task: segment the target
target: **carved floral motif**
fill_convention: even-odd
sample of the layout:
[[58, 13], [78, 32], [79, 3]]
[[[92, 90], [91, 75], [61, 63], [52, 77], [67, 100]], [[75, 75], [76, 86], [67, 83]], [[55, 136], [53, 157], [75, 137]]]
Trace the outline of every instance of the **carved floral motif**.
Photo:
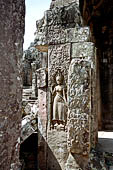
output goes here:
[[56, 81], [55, 80], [56, 75], [59, 69], [64, 77], [64, 83], [66, 86], [68, 77], [68, 71], [70, 63], [71, 58], [70, 57], [70, 43], [66, 44], [58, 45], [51, 46], [53, 45], [49, 46], [48, 54], [49, 58], [49, 65], [48, 76], [49, 74], [48, 78], [48, 82], [49, 86], [54, 86]]

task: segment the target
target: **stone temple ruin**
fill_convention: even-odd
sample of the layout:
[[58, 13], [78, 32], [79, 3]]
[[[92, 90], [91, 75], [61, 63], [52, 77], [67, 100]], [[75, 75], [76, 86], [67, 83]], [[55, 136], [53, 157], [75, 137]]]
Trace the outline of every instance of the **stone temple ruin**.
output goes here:
[[52, 0], [50, 7], [44, 14], [43, 18], [36, 22], [36, 27], [35, 40], [25, 52], [22, 58], [22, 49], [24, 30], [25, 7], [24, 0], [6, 1], [0, 0], [0, 19], [1, 25], [0, 34], [1, 38], [0, 43], [1, 58], [0, 67], [1, 93], [0, 116], [0, 170], [113, 170], [113, 152], [103, 152], [100, 148], [98, 141], [98, 131], [101, 130], [113, 131], [113, 42], [113, 4], [112, 0]]

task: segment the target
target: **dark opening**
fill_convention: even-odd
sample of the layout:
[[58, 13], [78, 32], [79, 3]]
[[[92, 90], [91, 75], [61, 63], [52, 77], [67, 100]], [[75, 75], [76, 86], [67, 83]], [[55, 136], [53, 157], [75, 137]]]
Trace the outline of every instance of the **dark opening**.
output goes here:
[[35, 133], [33, 134], [21, 144], [20, 149], [20, 159], [22, 166], [22, 170], [38, 170], [37, 156], [38, 148], [38, 140], [37, 133]]

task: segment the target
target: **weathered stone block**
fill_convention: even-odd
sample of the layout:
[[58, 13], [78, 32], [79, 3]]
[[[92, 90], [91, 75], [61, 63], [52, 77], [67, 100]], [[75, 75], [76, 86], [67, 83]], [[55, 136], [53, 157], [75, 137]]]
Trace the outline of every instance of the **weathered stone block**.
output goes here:
[[72, 43], [72, 58], [79, 58], [77, 59], [82, 58], [88, 60], [92, 60], [94, 56], [95, 49], [94, 48], [94, 44], [91, 42], [83, 42], [81, 43]]
[[73, 34], [72, 35], [74, 36], [70, 37], [72, 38], [67, 41], [79, 43], [80, 42], [85, 43], [83, 42], [88, 42], [90, 37], [90, 32], [89, 27], [84, 27], [76, 28], [76, 26], [73, 30]]
[[75, 59], [73, 59], [71, 63], [69, 72], [68, 89], [68, 102], [69, 106], [68, 125], [68, 145], [72, 153], [83, 154], [87, 154], [88, 151], [89, 153], [89, 149], [90, 141], [89, 143], [90, 138], [89, 129], [89, 118], [91, 113], [90, 98], [90, 81], [89, 76], [90, 78], [90, 71], [89, 73], [90, 68], [90, 64], [88, 62], [82, 61], [78, 61]]
[[48, 75], [48, 82], [49, 86], [54, 86], [56, 84], [55, 77], [59, 69], [64, 77], [64, 81], [66, 85], [67, 84], [68, 72], [69, 67], [71, 58], [70, 54], [70, 50], [71, 46], [70, 43], [66, 43], [68, 44], [65, 44], [49, 46], [48, 55], [49, 59], [48, 72], [49, 77]]
[[47, 117], [47, 99], [46, 101], [47, 97], [47, 93], [46, 88], [40, 88], [42, 89], [38, 89], [38, 93], [39, 105], [38, 120], [38, 129], [43, 137], [44, 137], [45, 140], [46, 138], [46, 134], [47, 136], [46, 131]]
[[53, 3], [50, 5], [54, 5], [56, 7], [60, 7], [69, 5], [71, 3], [76, 2], [76, 6], [77, 4], [78, 6], [79, 2], [78, 0], [56, 0], [51, 2]]
[[[92, 108], [95, 104], [91, 96], [93, 95], [94, 85], [96, 85], [96, 82], [92, 84], [92, 79], [95, 79], [95, 60], [94, 62], [95, 56], [95, 52], [93, 43], [79, 43], [75, 44], [72, 44], [72, 59], [69, 70], [68, 85], [68, 103], [69, 107], [68, 116], [68, 147], [70, 151], [70, 152], [78, 154], [88, 155], [90, 151], [91, 144], [90, 123], [94, 124], [94, 121], [91, 121], [92, 116], [96, 117], [95, 116], [96, 114]], [[92, 135], [95, 135], [94, 131]]]
[[68, 158], [67, 143], [67, 133], [63, 131], [52, 130], [48, 130], [48, 136], [47, 140], [48, 146], [47, 150], [48, 152], [47, 167], [48, 166], [47, 168], [53, 170], [51, 169], [58, 170], [65, 170], [66, 166], [67, 156]]
[[76, 28], [70, 28], [66, 29], [62, 28], [54, 28], [49, 29], [48, 40], [48, 44], [57, 44], [68, 43], [73, 42], [71, 43], [78, 42], [76, 43], [81, 42], [87, 42], [89, 41], [90, 33], [89, 28], [87, 27], [83, 27], [79, 28], [80, 27]]
[[39, 88], [38, 91], [39, 106], [38, 119], [38, 160], [40, 169], [44, 169], [48, 168], [46, 167], [47, 157], [47, 142], [46, 144], [47, 140], [47, 115], [48, 117], [47, 112], [48, 114], [47, 109], [47, 89], [43, 87], [44, 88]]
[[[73, 3], [71, 2], [67, 2], [71, 4], [69, 5], [60, 6], [60, 8], [54, 8], [50, 10], [47, 11], [47, 20], [48, 28], [47, 38], [48, 44], [57, 44], [70, 43], [72, 40], [76, 42], [77, 41], [80, 39], [85, 39], [86, 41], [86, 38], [80, 38], [80, 35], [78, 39], [77, 37], [79, 36], [76, 34], [81, 34], [81, 31], [78, 32], [80, 33], [76, 33], [75, 28], [76, 24], [79, 30], [81, 24], [81, 20], [79, 8], [76, 4], [76, 1], [73, 1]], [[60, 3], [65, 3], [65, 1], [63, 2], [60, 1]], [[56, 1], [55, 2], [56, 4]]]
[[47, 69], [45, 68], [41, 68], [37, 70], [36, 69], [37, 81], [37, 86], [38, 88], [42, 87], [46, 87], [47, 83]]
[[69, 153], [68, 158], [66, 164], [66, 170], [82, 170], [76, 161], [71, 153]]
[[21, 134], [21, 143], [25, 141], [31, 134], [35, 132], [35, 130], [31, 123], [32, 123], [29, 116], [25, 117], [22, 121]]

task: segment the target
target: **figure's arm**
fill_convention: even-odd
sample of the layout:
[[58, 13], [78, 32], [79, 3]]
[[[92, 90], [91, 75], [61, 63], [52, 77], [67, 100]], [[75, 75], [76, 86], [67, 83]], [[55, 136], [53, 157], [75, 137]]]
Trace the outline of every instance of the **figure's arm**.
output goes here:
[[54, 95], [56, 91], [56, 86], [53, 90], [53, 95]]

